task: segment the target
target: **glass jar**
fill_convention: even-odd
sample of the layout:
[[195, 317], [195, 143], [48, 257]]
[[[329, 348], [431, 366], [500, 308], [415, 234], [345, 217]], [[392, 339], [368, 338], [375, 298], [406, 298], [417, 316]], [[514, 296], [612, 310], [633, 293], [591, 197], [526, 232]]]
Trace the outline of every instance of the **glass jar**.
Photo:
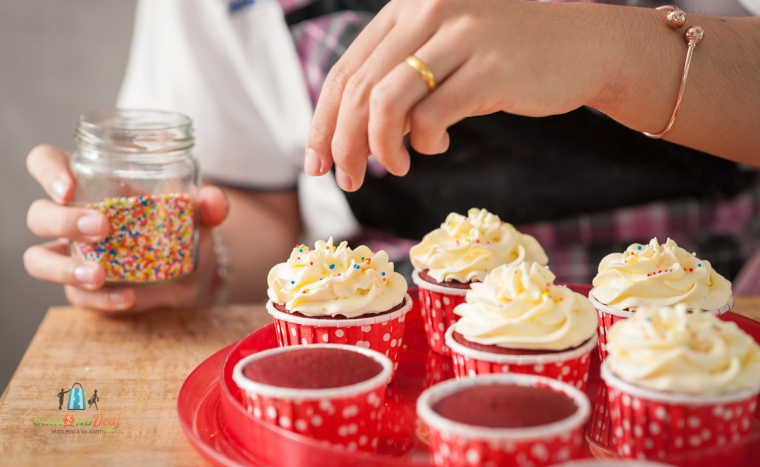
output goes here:
[[197, 265], [199, 208], [200, 173], [198, 164], [190, 151], [194, 144], [192, 121], [189, 117], [177, 113], [150, 110], [108, 109], [89, 112], [79, 116], [75, 137], [77, 148], [70, 160], [70, 168], [76, 183], [75, 196], [70, 205], [99, 210], [105, 214], [110, 224], [110, 234], [104, 241], [96, 243], [71, 242], [72, 257], [101, 263], [106, 271], [106, 285], [157, 285], [178, 281], [193, 273]]

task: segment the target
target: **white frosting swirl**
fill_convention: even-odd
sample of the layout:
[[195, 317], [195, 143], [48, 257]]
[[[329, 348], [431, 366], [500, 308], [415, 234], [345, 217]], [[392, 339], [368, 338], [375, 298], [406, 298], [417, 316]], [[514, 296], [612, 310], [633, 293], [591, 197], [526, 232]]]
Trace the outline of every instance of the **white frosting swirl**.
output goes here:
[[562, 350], [578, 346], [594, 335], [598, 322], [596, 311], [587, 298], [563, 286], [554, 285], [555, 276], [548, 268], [537, 263], [521, 263], [513, 265], [503, 265], [493, 270], [482, 283], [473, 283], [466, 295], [466, 302], [457, 306], [453, 312], [462, 317], [456, 324], [454, 329], [470, 341], [482, 344], [513, 348], [551, 350]]
[[704, 313], [687, 313], [687, 306], [680, 304], [673, 308], [641, 308], [630, 318], [617, 323], [609, 329], [607, 349], [609, 354], [605, 361], [613, 373], [627, 382], [653, 389], [672, 392], [705, 394], [726, 392], [760, 386], [760, 346], [733, 322], [725, 322], [712, 315]]
[[709, 262], [698, 258], [677, 245], [673, 240], [669, 239], [661, 246], [655, 237], [648, 245], [633, 244], [623, 253], [613, 253], [605, 257], [599, 265], [598, 274], [593, 281], [594, 288], [593, 295], [599, 302], [621, 310], [626, 309], [632, 310], [642, 306], [662, 307], [683, 303], [690, 309], [717, 310], [728, 304], [732, 295], [731, 283], [713, 270]]
[[546, 266], [548, 259], [543, 249], [534, 237], [518, 232], [511, 224], [505, 223], [496, 215], [485, 210], [472, 208], [468, 212], [467, 217], [451, 212], [441, 227], [427, 234], [420, 243], [411, 248], [410, 253], [411, 262], [417, 271], [428, 270], [428, 274], [438, 282], [445, 282], [455, 280], [464, 283], [471, 281], [483, 281], [488, 272], [501, 265], [525, 261], [530, 263], [536, 262]]
[[407, 289], [406, 279], [395, 271], [385, 251], [372, 252], [367, 246], [361, 246], [352, 251], [344, 241], [337, 247], [333, 246], [333, 238], [327, 242], [317, 241], [314, 249], [301, 245], [294, 248], [288, 261], [274, 266], [268, 274], [268, 296], [273, 302], [286, 305], [287, 310], [301, 313], [307, 316], [331, 316], [342, 315], [348, 318], [387, 311], [403, 302]]

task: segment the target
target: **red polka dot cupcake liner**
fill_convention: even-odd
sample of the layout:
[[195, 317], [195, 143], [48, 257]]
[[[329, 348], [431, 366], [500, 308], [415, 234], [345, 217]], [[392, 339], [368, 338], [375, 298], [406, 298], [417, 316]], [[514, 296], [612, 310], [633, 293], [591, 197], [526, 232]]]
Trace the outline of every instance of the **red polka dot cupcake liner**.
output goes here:
[[[588, 298], [597, 310], [599, 321], [599, 325], [597, 329], [599, 339], [598, 342], [598, 350], [601, 361], [604, 361], [608, 353], [606, 349], [607, 343], [607, 335], [610, 328], [617, 322], [628, 318], [632, 316], [634, 312], [616, 309], [607, 305], [600, 303], [593, 297], [593, 288], [589, 293]], [[720, 316], [729, 311], [733, 306], [734, 302], [733, 297], [730, 297], [728, 304], [720, 309], [705, 312], [716, 316]]]
[[[423, 392], [417, 402], [417, 414], [427, 428], [427, 439], [434, 464], [439, 467], [483, 467], [501, 465], [531, 465], [539, 467], [582, 457], [583, 426], [589, 416], [590, 404], [585, 394], [570, 385], [548, 378], [529, 375], [508, 375], [491, 375], [461, 380], [450, 380], [431, 387]], [[468, 387], [495, 383], [547, 388], [566, 394], [576, 402], [578, 410], [567, 418], [547, 425], [521, 428], [493, 428], [477, 427], [452, 421], [434, 412], [431, 408], [436, 402], [453, 393]]]
[[568, 383], [581, 390], [585, 390], [589, 372], [591, 352], [597, 347], [597, 336], [593, 334], [588, 341], [578, 348], [562, 352], [533, 355], [513, 355], [490, 353], [469, 348], [455, 341], [453, 337], [454, 326], [447, 330], [445, 337], [446, 344], [450, 348], [455, 375], [458, 379], [488, 374], [510, 373], [542, 376]]
[[456, 306], [465, 302], [465, 295], [469, 289], [460, 289], [445, 287], [427, 282], [419, 276], [418, 271], [413, 271], [412, 276], [413, 281], [418, 287], [421, 314], [423, 318], [425, 331], [430, 347], [436, 352], [447, 357], [452, 354], [444, 341], [444, 336], [447, 329], [458, 320], [453, 311]]
[[736, 443], [749, 433], [757, 404], [760, 387], [716, 395], [704, 395], [682, 394], [653, 390], [628, 383], [617, 377], [604, 362], [601, 368], [601, 377], [607, 385], [611, 420], [617, 443], [617, 454], [624, 458], [664, 459], [685, 451], [704, 450]]
[[404, 331], [406, 314], [412, 309], [412, 298], [407, 294], [402, 308], [391, 313], [367, 318], [355, 318], [332, 320], [301, 317], [281, 312], [274, 307], [270, 300], [267, 304], [267, 310], [274, 318], [275, 328], [279, 345], [282, 347], [300, 345], [327, 344], [339, 344], [356, 346], [377, 351], [389, 358], [393, 364], [393, 371], [392, 380], [396, 375]]
[[256, 353], [239, 361], [233, 371], [233, 380], [240, 387], [244, 406], [253, 417], [295, 433], [342, 447], [349, 451], [363, 451], [374, 452], [378, 447], [387, 385], [392, 373], [392, 362], [381, 354], [372, 350], [342, 345], [317, 345], [321, 347], [341, 348], [368, 355], [383, 365], [383, 370], [371, 379], [345, 387], [325, 389], [301, 389], [277, 387], [252, 381], [243, 375], [243, 368], [254, 361], [276, 353], [287, 352], [288, 348], [278, 348]]

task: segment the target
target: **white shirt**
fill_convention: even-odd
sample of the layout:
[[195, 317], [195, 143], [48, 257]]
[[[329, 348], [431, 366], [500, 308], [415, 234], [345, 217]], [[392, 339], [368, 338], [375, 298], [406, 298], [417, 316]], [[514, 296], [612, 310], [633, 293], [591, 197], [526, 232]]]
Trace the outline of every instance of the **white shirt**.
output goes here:
[[739, 3], [752, 15], [756, 16], [760, 16], [760, 0], [739, 0]]
[[358, 225], [341, 190], [337, 187], [332, 176], [310, 177], [303, 172], [303, 159], [312, 110], [299, 61], [279, 3], [274, 0], [258, 0], [251, 6], [233, 10], [222, 0], [141, 0], [138, 4], [130, 58], [117, 105], [124, 108], [144, 108], [168, 110], [184, 113], [193, 119], [196, 137], [195, 155], [199, 161], [205, 178], [225, 184], [260, 190], [299, 189], [299, 201], [305, 228], [303, 241], [311, 243], [319, 238], [346, 239], [358, 230]]

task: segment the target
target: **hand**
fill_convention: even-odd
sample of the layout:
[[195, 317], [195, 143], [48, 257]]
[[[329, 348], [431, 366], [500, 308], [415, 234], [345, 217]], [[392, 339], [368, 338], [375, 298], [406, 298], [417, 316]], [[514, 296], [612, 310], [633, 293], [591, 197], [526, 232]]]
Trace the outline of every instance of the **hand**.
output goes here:
[[175, 306], [193, 305], [202, 295], [215, 267], [208, 229], [220, 224], [227, 217], [227, 206], [224, 193], [217, 187], [205, 186], [200, 190], [201, 236], [198, 270], [190, 279], [163, 287], [147, 288], [103, 287], [106, 277], [105, 270], [99, 263], [70, 258], [69, 240], [84, 242], [96, 242], [104, 240], [109, 235], [109, 222], [101, 212], [82, 208], [64, 206], [74, 197], [74, 180], [68, 168], [69, 154], [53, 146], [42, 145], [34, 148], [27, 157], [27, 167], [31, 175], [38, 181], [53, 200], [38, 200], [32, 203], [27, 215], [27, 223], [30, 230], [38, 236], [59, 238], [55, 241], [30, 247], [24, 254], [24, 262], [27, 272], [35, 278], [65, 285], [66, 296], [73, 305], [90, 309], [113, 312], [140, 311], [166, 305]]
[[[328, 74], [316, 108], [309, 135], [305, 169], [310, 175], [323, 175], [335, 163], [336, 182], [346, 191], [354, 191], [362, 185], [368, 155], [374, 155], [393, 175], [405, 175], [410, 167], [409, 153], [402, 143], [407, 132], [412, 147], [422, 154], [438, 154], [447, 150], [449, 143], [447, 127], [466, 117], [502, 111], [533, 117], [565, 113], [591, 101], [603, 89], [602, 74], [594, 65], [600, 41], [595, 32], [605, 15], [598, 14], [600, 5], [554, 4], [499, 0], [393, 0], [385, 7], [357, 38]], [[404, 61], [410, 55], [414, 55], [431, 68], [439, 87], [431, 94], [416, 71]]]

